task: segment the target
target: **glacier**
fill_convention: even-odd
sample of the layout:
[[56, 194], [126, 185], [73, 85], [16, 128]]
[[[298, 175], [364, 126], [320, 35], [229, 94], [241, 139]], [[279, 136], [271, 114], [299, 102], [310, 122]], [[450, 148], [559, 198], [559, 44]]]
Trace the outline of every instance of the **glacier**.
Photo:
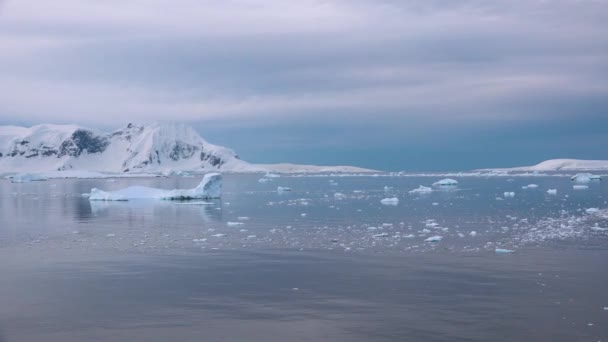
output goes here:
[[200, 183], [196, 188], [190, 189], [180, 189], [168, 190], [139, 186], [129, 187], [121, 190], [109, 192], [94, 188], [90, 191], [89, 201], [126, 201], [136, 199], [152, 199], [175, 200], [210, 199], [220, 198], [222, 191], [222, 176], [218, 173], [211, 173], [205, 175]]

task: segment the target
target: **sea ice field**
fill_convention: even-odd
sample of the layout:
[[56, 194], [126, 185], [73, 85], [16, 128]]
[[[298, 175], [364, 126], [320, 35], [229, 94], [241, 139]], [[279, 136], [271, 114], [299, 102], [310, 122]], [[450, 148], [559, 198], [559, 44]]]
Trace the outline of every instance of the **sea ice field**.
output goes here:
[[3, 178], [0, 184], [0, 341], [72, 341], [97, 340], [162, 341], [399, 341], [608, 341], [608, 179], [570, 179], [574, 174], [476, 176], [391, 174], [359, 175], [302, 175], [224, 174], [220, 198], [199, 198], [188, 201], [138, 198], [126, 201], [90, 201], [92, 188], [111, 194], [133, 186], [167, 190], [196, 188], [203, 177], [60, 179], [15, 183]]

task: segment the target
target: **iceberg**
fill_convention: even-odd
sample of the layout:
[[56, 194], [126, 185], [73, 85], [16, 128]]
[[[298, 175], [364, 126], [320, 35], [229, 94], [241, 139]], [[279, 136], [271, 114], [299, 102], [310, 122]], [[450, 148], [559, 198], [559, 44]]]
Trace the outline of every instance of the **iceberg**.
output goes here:
[[453, 179], [446, 178], [446, 179], [441, 180], [434, 183], [433, 182], [433, 186], [439, 186], [437, 187], [448, 186], [457, 186], [458, 183], [459, 182]]
[[409, 191], [410, 194], [417, 194], [428, 193], [432, 192], [432, 188], [428, 187], [427, 187], [420, 185], [419, 188]]
[[89, 197], [89, 201], [126, 201], [134, 199], [151, 199], [174, 200], [209, 199], [220, 198], [222, 190], [222, 176], [218, 173], [205, 174], [202, 181], [196, 188], [190, 189], [180, 189], [168, 190], [139, 186], [135, 186], [116, 191], [108, 192], [95, 188], [92, 189]]
[[390, 205], [394, 206], [398, 205], [399, 201], [400, 200], [396, 197], [392, 197], [394, 198], [385, 198], [381, 200], [381, 204], [386, 205]]

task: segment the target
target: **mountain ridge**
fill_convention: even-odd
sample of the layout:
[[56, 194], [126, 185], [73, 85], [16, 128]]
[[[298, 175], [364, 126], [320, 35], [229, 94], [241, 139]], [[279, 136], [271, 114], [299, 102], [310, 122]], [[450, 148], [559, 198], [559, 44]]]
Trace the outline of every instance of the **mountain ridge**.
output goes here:
[[232, 149], [207, 142], [192, 127], [182, 124], [153, 123], [148, 125], [141, 125], [130, 123], [124, 127], [108, 133], [76, 125], [63, 125], [41, 124], [30, 127], [10, 126], [0, 126], [0, 172], [42, 172], [72, 170], [123, 173], [133, 173], [185, 171], [270, 172], [296, 173], [301, 172], [371, 172], [376, 171], [350, 166], [324, 166], [285, 164], [253, 164], [242, 160]]

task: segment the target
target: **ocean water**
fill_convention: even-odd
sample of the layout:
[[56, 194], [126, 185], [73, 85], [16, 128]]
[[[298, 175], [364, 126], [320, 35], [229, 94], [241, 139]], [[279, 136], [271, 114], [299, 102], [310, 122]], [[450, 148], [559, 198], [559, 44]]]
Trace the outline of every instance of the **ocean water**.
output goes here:
[[[591, 182], [586, 190], [575, 190], [568, 176], [498, 177], [460, 177], [458, 187], [438, 189], [429, 194], [409, 194], [418, 185], [429, 185], [443, 177], [386, 176], [368, 177], [309, 176], [276, 178], [261, 184], [257, 175], [225, 175], [223, 200], [180, 202], [161, 201], [91, 202], [83, 195], [95, 187], [110, 191], [137, 184], [170, 189], [195, 187], [201, 178], [170, 178], [75, 180], [57, 180], [16, 184], [0, 179], [0, 341], [451, 341], [608, 341], [608, 182]], [[381, 199], [398, 197], [398, 205], [382, 205]], [[290, 187], [292, 191], [276, 192], [278, 187]], [[537, 188], [521, 189], [527, 184], [537, 184]], [[557, 195], [548, 194], [547, 189], [557, 189]], [[514, 197], [503, 196], [512, 190]]]

